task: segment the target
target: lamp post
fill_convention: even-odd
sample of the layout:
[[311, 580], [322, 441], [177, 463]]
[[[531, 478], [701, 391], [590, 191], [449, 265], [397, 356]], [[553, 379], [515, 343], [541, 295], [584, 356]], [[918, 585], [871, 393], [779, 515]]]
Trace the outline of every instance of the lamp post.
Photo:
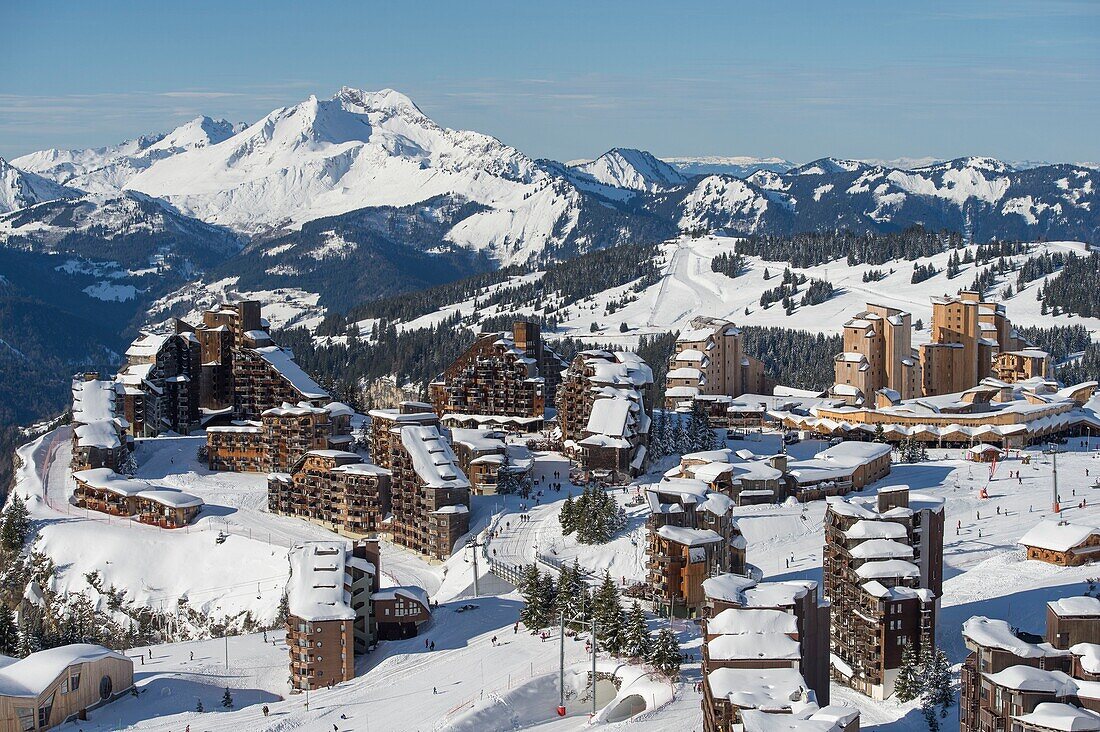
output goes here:
[[1052, 458], [1052, 509], [1054, 513], [1060, 513], [1060, 504], [1058, 491], [1057, 468], [1057, 454], [1060, 452], [1054, 443], [1049, 443], [1048, 448], [1043, 451], [1046, 454], [1050, 454]]

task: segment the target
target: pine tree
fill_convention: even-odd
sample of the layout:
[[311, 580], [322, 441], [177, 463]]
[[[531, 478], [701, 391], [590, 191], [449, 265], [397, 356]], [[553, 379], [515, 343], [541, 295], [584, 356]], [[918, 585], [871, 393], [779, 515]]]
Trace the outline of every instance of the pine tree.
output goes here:
[[221, 701], [222, 707], [228, 709], [232, 709], [234, 704], [233, 698], [228, 687], [226, 687]]
[[650, 638], [644, 612], [636, 600], [632, 605], [626, 619], [623, 637], [623, 653], [628, 656], [640, 659], [648, 658], [650, 654]]
[[940, 728], [940, 721], [937, 715], [935, 706], [931, 701], [930, 697], [926, 696], [921, 698], [921, 704], [920, 709], [921, 713], [924, 718], [930, 732], [939, 732]]
[[13, 551], [21, 550], [26, 539], [29, 528], [29, 517], [24, 501], [18, 493], [13, 492], [11, 499], [3, 515], [3, 524], [0, 528], [0, 544], [6, 549]]
[[284, 590], [280, 598], [275, 621], [277, 625], [281, 625], [285, 623], [290, 614], [289, 609], [289, 601], [287, 592]]
[[18, 640], [16, 652], [19, 658], [24, 658], [42, 649], [42, 644], [39, 635], [40, 629], [30, 622], [23, 622], [20, 626], [18, 632]]
[[201, 698], [197, 698], [197, 701], [195, 711], [201, 713], [205, 711], [203, 703]]
[[623, 614], [618, 589], [609, 572], [605, 572], [604, 577], [593, 598], [593, 610], [597, 626], [597, 635], [606, 650], [614, 654], [620, 651], [623, 640]]
[[567, 536], [573, 533], [576, 529], [574, 511], [574, 502], [572, 496], [568, 496], [562, 506], [559, 515], [559, 519], [562, 529], [563, 535]]
[[914, 649], [914, 644], [910, 643], [904, 647], [898, 675], [895, 681], [894, 693], [900, 702], [907, 702], [919, 696], [921, 692], [921, 677], [917, 655]]
[[664, 627], [659, 632], [653, 646], [650, 661], [655, 669], [669, 678], [674, 679], [678, 676], [682, 660], [679, 645], [675, 636], [668, 627]]
[[940, 709], [940, 718], [946, 718], [955, 701], [951, 685], [951, 675], [947, 656], [942, 650], [936, 649], [931, 651], [922, 671], [926, 696], [930, 698], [932, 704]]
[[16, 655], [19, 640], [18, 635], [18, 630], [14, 621], [14, 615], [11, 609], [0, 602], [0, 654], [7, 655]]

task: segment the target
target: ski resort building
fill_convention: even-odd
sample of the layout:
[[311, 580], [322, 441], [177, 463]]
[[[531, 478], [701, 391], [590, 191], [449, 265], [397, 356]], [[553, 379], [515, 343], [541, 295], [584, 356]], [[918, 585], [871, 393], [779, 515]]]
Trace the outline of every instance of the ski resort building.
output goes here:
[[195, 333], [183, 332], [170, 335], [144, 333], [130, 345], [126, 352], [127, 365], [116, 375], [116, 381], [121, 387], [122, 416], [127, 420], [129, 433], [135, 437], [154, 437], [167, 431], [185, 435], [200, 425], [199, 399], [200, 345]]
[[1008, 318], [1004, 306], [997, 303], [982, 301], [980, 292], [964, 291], [955, 296], [932, 297], [931, 342], [920, 346], [922, 385], [921, 391], [924, 396], [935, 396], [966, 391], [992, 375], [994, 356], [999, 352], [1015, 351], [1028, 345], [1019, 337]]
[[528, 430], [541, 429], [546, 406], [553, 404], [558, 382], [565, 365], [559, 356], [543, 342], [538, 323], [517, 320], [513, 325], [511, 332], [484, 333], [430, 385], [430, 399], [438, 417], [459, 420], [475, 415], [490, 415], [517, 419], [516, 426]]
[[133, 661], [125, 655], [102, 646], [90, 644], [71, 644], [36, 652], [18, 660], [0, 657], [0, 729], [4, 732], [29, 732], [51, 729], [115, 699], [133, 689]]
[[74, 497], [78, 507], [122, 517], [134, 517], [142, 523], [171, 529], [184, 527], [191, 523], [201, 511], [204, 504], [203, 500], [186, 492], [121, 475], [108, 468], [93, 468], [73, 472], [75, 484]]
[[833, 603], [830, 640], [833, 679], [878, 700], [891, 696], [905, 646], [913, 646], [917, 652], [934, 642], [936, 614], [943, 581], [942, 569], [944, 521], [942, 500], [910, 492], [906, 485], [880, 489], [876, 497], [844, 499], [835, 496], [827, 499], [823, 569], [825, 596]]
[[377, 545], [370, 549], [365, 541], [350, 547], [342, 541], [316, 541], [294, 545], [289, 554], [291, 572], [287, 587], [288, 615], [286, 622], [286, 642], [289, 650], [291, 687], [294, 692], [324, 688], [354, 678], [356, 654], [365, 654], [376, 643], [377, 637], [370, 597], [378, 588], [379, 574]]
[[375, 534], [383, 530], [383, 521], [390, 509], [390, 470], [365, 462], [355, 453], [330, 449], [307, 451], [292, 467], [290, 472], [274, 472], [268, 475], [268, 511], [273, 513], [300, 518], [320, 525], [342, 535], [357, 538]]
[[[438, 422], [434, 413], [403, 412], [390, 410], [374, 410], [372, 414], [372, 453], [378, 463], [391, 471], [391, 510], [393, 518], [391, 527], [393, 542], [436, 559], [445, 559], [450, 556], [458, 539], [468, 531], [471, 484], [458, 464], [458, 459], [437, 424], [421, 424], [428, 421]], [[384, 428], [388, 431], [384, 438], [377, 433]]]
[[993, 374], [996, 379], [1008, 383], [1016, 383], [1036, 379], [1051, 379], [1053, 375], [1052, 362], [1048, 353], [1038, 349], [1024, 349], [1020, 350], [999, 352], [994, 358]]
[[304, 401], [294, 405], [288, 403], [263, 411], [258, 421], [239, 421], [234, 424], [208, 427], [206, 448], [208, 465], [211, 470], [238, 472], [287, 472], [307, 451], [320, 449], [343, 450], [353, 446], [354, 439], [351, 435], [351, 418], [354, 411], [340, 402], [331, 402], [320, 408]]
[[889, 475], [891, 467], [891, 448], [888, 444], [868, 442], [843, 442], [819, 452], [811, 459], [791, 461], [785, 453], [761, 458], [747, 451], [735, 452], [727, 448], [683, 455], [680, 465], [665, 474], [669, 477], [692, 478], [704, 481], [711, 489], [729, 496], [739, 505], [749, 505], [780, 502], [790, 497], [802, 502], [840, 495], [847, 495]]
[[[706, 598], [703, 614], [703, 702], [704, 729], [708, 732], [734, 729], [739, 721], [748, 727], [751, 709], [764, 714], [779, 713], [792, 716], [768, 717], [775, 726], [813, 715], [829, 702], [828, 636], [830, 605], [819, 597], [817, 582], [810, 581], [762, 582], [737, 574], [719, 574], [704, 581], [703, 588]], [[733, 675], [721, 669], [743, 670], [742, 678], [750, 680], [754, 671], [776, 672], [802, 691], [790, 699], [808, 706], [795, 706], [781, 703], [774, 708], [749, 694], [727, 693]], [[850, 707], [826, 708], [840, 713], [841, 725], [835, 729], [858, 730], [858, 711]], [[761, 729], [784, 729], [788, 727], [757, 726]], [[765, 725], [762, 716], [757, 725]]]
[[704, 581], [718, 573], [745, 574], [745, 541], [733, 517], [734, 502], [726, 495], [712, 491], [701, 480], [680, 478], [667, 479], [646, 488], [646, 498], [651, 512], [647, 520], [647, 585], [653, 599], [659, 607], [678, 609], [686, 616], [697, 615], [705, 603]]
[[867, 309], [845, 323], [843, 330], [843, 352], [835, 357], [835, 383], [830, 389], [830, 396], [841, 399], [851, 405], [874, 404], [879, 390], [888, 390], [892, 399], [910, 399], [920, 395], [921, 382], [919, 357], [911, 344], [912, 323], [910, 313], [884, 306], [868, 303]]
[[128, 425], [124, 417], [117, 413], [118, 390], [114, 382], [100, 379], [97, 372], [87, 372], [75, 376], [72, 383], [73, 396], [71, 425], [72, 437], [72, 449], [71, 468], [75, 471], [93, 468], [106, 468], [119, 471], [129, 458], [132, 437], [127, 434]]
[[1100, 429], [1100, 419], [1088, 403], [1096, 390], [1097, 382], [1090, 381], [1063, 388], [1055, 382], [1037, 379], [1011, 384], [987, 377], [979, 384], [961, 392], [929, 396], [876, 406], [842, 406], [820, 401], [807, 412], [774, 410], [771, 416], [788, 428], [808, 430], [823, 436], [857, 440], [877, 439], [896, 444], [910, 440], [940, 447], [966, 447], [979, 442], [1006, 448], [1017, 448], [1048, 441], [1054, 438], [1082, 434], [1088, 429]]
[[565, 373], [557, 395], [558, 418], [566, 454], [577, 460], [590, 476], [616, 478], [631, 477], [640, 473], [645, 465], [650, 418], [647, 405], [652, 403], [653, 374], [650, 368], [635, 352], [579, 351]]
[[709, 317], [695, 317], [689, 327], [680, 333], [669, 361], [665, 394], [666, 408], [677, 409], [703, 395], [736, 397], [746, 393], [765, 393], [769, 391], [763, 362], [745, 353], [742, 332], [727, 320]]
[[451, 445], [459, 466], [470, 481], [472, 491], [478, 495], [494, 495], [501, 489], [505, 492], [516, 493], [528, 481], [532, 462], [530, 451], [523, 445], [506, 443], [504, 432], [494, 430], [478, 429], [451, 428], [449, 432]]
[[422, 625], [431, 619], [431, 606], [429, 598], [423, 588], [412, 586], [392, 586], [378, 589], [372, 593], [371, 598], [379, 640], [394, 640], [415, 637]]
[[1065, 567], [1078, 566], [1096, 561], [1100, 556], [1100, 527], [1073, 523], [1062, 520], [1043, 520], [1038, 523], [1019, 540], [1019, 544], [1025, 548], [1029, 560], [1041, 561]]
[[1022, 730], [1047, 732], [1051, 730], [1100, 730], [1100, 692], [1096, 683], [1100, 669], [1100, 600], [1089, 596], [1076, 596], [1048, 602], [1046, 635], [1041, 636], [1014, 629], [1006, 621], [980, 616], [972, 617], [963, 624], [962, 635], [969, 653], [960, 670], [960, 732], [984, 732], [988, 730]]
[[330, 396], [293, 361], [293, 353], [276, 345], [268, 332], [269, 323], [261, 317], [260, 304], [256, 300], [222, 304], [218, 309], [204, 312], [202, 325], [196, 326], [177, 319], [175, 323], [176, 333], [181, 336], [189, 333], [198, 341], [200, 358], [199, 406], [208, 416], [227, 414], [241, 420], [257, 420], [263, 412], [284, 403], [297, 404], [303, 401], [318, 407], [332, 400]]
[[398, 408], [377, 409], [369, 411], [370, 421], [370, 454], [373, 462], [381, 467], [390, 468], [393, 454], [400, 449], [400, 429], [408, 425], [431, 426], [439, 427], [441, 422], [428, 403], [412, 401], [403, 401]]

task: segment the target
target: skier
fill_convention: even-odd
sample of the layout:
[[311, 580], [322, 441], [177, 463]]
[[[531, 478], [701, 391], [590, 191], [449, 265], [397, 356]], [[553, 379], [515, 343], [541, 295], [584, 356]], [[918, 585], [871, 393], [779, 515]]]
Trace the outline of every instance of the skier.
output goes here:
[[429, 646], [431, 651], [434, 651], [435, 649], [435, 645], [434, 641], [432, 641]]
[[269, 707], [265, 704], [262, 709], [263, 714], [266, 718], [267, 717], [269, 713]]

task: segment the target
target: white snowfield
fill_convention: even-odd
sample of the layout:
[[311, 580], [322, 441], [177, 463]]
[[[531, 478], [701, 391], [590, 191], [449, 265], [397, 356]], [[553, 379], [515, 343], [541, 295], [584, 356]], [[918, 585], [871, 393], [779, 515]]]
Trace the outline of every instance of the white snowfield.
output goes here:
[[[522, 601], [507, 585], [487, 574], [485, 558], [516, 565], [542, 559], [579, 564], [594, 576], [609, 570], [618, 582], [639, 582], [645, 573], [644, 485], [657, 482], [676, 458], [666, 459], [616, 498], [627, 506], [627, 528], [607, 546], [585, 546], [562, 534], [557, 518], [562, 499], [578, 490], [564, 481], [561, 493], [547, 488], [566, 463], [552, 456], [536, 456], [538, 503], [525, 505], [530, 521], [517, 521], [523, 501], [515, 497], [475, 497], [470, 521], [487, 545], [479, 563], [481, 596], [473, 600], [471, 550], [461, 550], [444, 565], [431, 565], [383, 543], [383, 585], [421, 585], [441, 604], [424, 637], [385, 643], [359, 663], [355, 680], [309, 697], [288, 696], [285, 647], [279, 633], [230, 637], [228, 671], [221, 638], [159, 647], [137, 665], [138, 698], [128, 697], [97, 712], [80, 729], [205, 730], [358, 730], [367, 729], [564, 730], [581, 728], [588, 703], [572, 695], [564, 719], [557, 718], [557, 639], [512, 632]], [[200, 438], [165, 438], [138, 442], [139, 477], [188, 491], [207, 502], [198, 522], [187, 530], [167, 531], [63, 507], [68, 484], [67, 435], [63, 431], [22, 447], [17, 490], [29, 499], [41, 549], [60, 561], [55, 589], [89, 590], [83, 574], [95, 570], [143, 604], [170, 608], [184, 595], [192, 606], [216, 617], [249, 609], [259, 618], [271, 619], [286, 580], [288, 547], [306, 540], [340, 540], [320, 527], [266, 513], [264, 476], [209, 473], [194, 461]], [[1019, 538], [1050, 516], [1050, 457], [1034, 450], [1027, 466], [1011, 451], [990, 478], [989, 465], [965, 462], [964, 450], [934, 451], [929, 462], [894, 466], [891, 476], [861, 493], [868, 498], [884, 487], [904, 485], [944, 504], [946, 519], [944, 591], [937, 638], [955, 664], [964, 659], [963, 623], [974, 616], [989, 618], [967, 627], [1011, 645], [1006, 626], [1042, 632], [1048, 602], [1068, 597], [1067, 612], [1095, 611], [1100, 602], [1081, 600], [1095, 567], [1064, 568], [1025, 560]], [[678, 621], [674, 626], [688, 660], [680, 683], [659, 682], [635, 667], [621, 668], [623, 689], [600, 687], [601, 727], [667, 732], [700, 728], [699, 641], [697, 626]], [[803, 505], [761, 505], [735, 509], [750, 560], [767, 579], [786, 582], [795, 593], [805, 580], [820, 580], [824, 501]], [[1100, 522], [1092, 486], [1100, 459], [1073, 440], [1058, 460], [1064, 519], [1089, 526]], [[872, 701], [834, 685], [831, 703], [855, 705], [862, 711], [861, 729], [903, 732], [923, 729], [914, 705]], [[567, 688], [582, 689], [587, 658], [582, 640], [566, 641]], [[766, 456], [779, 450], [779, 434], [729, 443], [731, 448]], [[821, 452], [826, 443], [808, 441], [789, 446], [794, 460]], [[233, 691], [237, 711], [222, 711], [219, 700], [226, 685]], [[901, 560], [886, 537], [878, 545], [883, 561]], [[736, 656], [754, 651], [747, 638], [726, 650]], [[752, 632], [783, 632], [781, 617]], [[213, 542], [219, 529], [230, 534], [224, 545]], [[643, 710], [632, 722], [609, 720]], [[435, 653], [424, 648], [425, 638], [436, 643]], [[193, 711], [200, 698], [207, 712]]]

